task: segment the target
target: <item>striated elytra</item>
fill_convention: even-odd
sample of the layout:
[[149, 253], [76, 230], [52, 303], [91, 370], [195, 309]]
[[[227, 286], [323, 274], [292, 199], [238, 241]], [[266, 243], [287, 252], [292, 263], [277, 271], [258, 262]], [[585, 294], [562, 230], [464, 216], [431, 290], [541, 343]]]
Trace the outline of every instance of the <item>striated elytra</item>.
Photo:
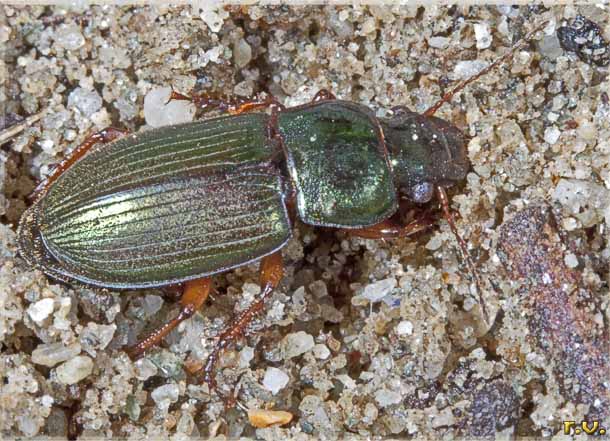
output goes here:
[[460, 131], [445, 121], [399, 109], [388, 119], [376, 118], [368, 108], [351, 102], [329, 99], [279, 111], [274, 119], [265, 112], [245, 113], [154, 129], [95, 146], [49, 185], [22, 217], [18, 232], [21, 255], [30, 263], [54, 278], [112, 288], [138, 288], [168, 285], [205, 277], [252, 262], [279, 250], [291, 237], [291, 222], [287, 205], [293, 203], [301, 221], [311, 225], [352, 229], [371, 227], [395, 215], [401, 195], [419, 204], [429, 201], [436, 186], [447, 187], [464, 178], [468, 168], [464, 138]]
[[63, 280], [74, 279], [93, 285], [117, 288], [138, 288], [173, 284], [225, 270], [271, 253], [287, 241], [290, 235], [279, 170], [270, 162], [275, 149], [265, 136], [266, 114], [247, 114], [215, 118], [210, 120], [155, 129], [119, 139], [91, 150], [58, 178], [24, 215], [19, 232], [19, 241], [22, 255], [49, 275]]

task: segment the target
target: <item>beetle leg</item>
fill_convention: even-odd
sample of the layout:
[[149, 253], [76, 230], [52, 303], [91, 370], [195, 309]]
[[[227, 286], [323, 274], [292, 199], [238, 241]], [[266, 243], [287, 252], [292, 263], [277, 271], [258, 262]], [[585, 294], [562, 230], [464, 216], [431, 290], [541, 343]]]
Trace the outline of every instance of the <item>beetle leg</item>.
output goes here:
[[433, 226], [435, 221], [431, 219], [425, 214], [403, 225], [391, 219], [387, 219], [377, 224], [362, 228], [352, 229], [345, 229], [344, 231], [356, 236], [371, 239], [380, 239], [403, 238], [415, 234]]
[[181, 301], [182, 308], [179, 314], [174, 318], [125, 351], [132, 359], [136, 359], [140, 357], [151, 347], [158, 344], [161, 340], [183, 321], [191, 317], [203, 304], [208, 297], [211, 286], [211, 278], [204, 278], [186, 282]]
[[322, 101], [330, 100], [334, 100], [337, 98], [336, 97], [333, 93], [326, 89], [322, 89], [316, 93], [311, 102], [314, 103]]
[[220, 353], [238, 338], [244, 334], [248, 325], [258, 313], [263, 310], [265, 300], [278, 285], [283, 275], [283, 265], [281, 252], [279, 251], [265, 257], [261, 260], [260, 283], [262, 290], [260, 295], [245, 311], [241, 312], [237, 318], [233, 320], [231, 325], [220, 334], [218, 341], [209, 355], [203, 368], [203, 379], [208, 385], [211, 391], [216, 389], [215, 369]]
[[106, 143], [110, 142], [120, 137], [125, 136], [128, 132], [123, 130], [111, 127], [108, 127], [87, 137], [70, 155], [58, 164], [47, 178], [38, 185], [33, 194], [34, 199], [41, 194], [67, 169], [90, 150], [98, 142]]
[[204, 110], [209, 109], [217, 109], [221, 111], [225, 111], [233, 115], [236, 115], [258, 109], [265, 108], [275, 105], [284, 108], [273, 96], [269, 95], [262, 99], [258, 97], [248, 99], [236, 98], [222, 99], [214, 98], [208, 95], [194, 95], [191, 97], [173, 91], [169, 99], [188, 100], [192, 102], [198, 107]]

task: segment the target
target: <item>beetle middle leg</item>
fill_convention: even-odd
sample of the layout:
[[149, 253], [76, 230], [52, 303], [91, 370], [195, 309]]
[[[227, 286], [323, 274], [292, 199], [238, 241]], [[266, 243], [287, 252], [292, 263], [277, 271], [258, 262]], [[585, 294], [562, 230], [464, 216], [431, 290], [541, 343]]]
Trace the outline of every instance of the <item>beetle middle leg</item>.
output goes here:
[[177, 316], [128, 349], [127, 352], [132, 359], [136, 359], [142, 356], [148, 349], [157, 344], [168, 334], [183, 321], [189, 318], [201, 307], [208, 297], [211, 286], [211, 278], [204, 278], [186, 282], [181, 299], [182, 308]]
[[203, 376], [202, 380], [206, 382], [211, 390], [215, 390], [217, 385], [215, 378], [216, 365], [221, 352], [225, 349], [238, 338], [244, 334], [248, 325], [254, 318], [257, 314], [263, 310], [265, 301], [280, 282], [282, 278], [284, 270], [281, 253], [282, 252], [278, 251], [265, 257], [261, 261], [260, 278], [261, 294], [246, 310], [242, 312], [233, 320], [231, 325], [224, 330], [219, 336], [216, 344], [207, 359], [202, 372]]
[[403, 238], [421, 232], [431, 227], [436, 223], [425, 211], [424, 213], [405, 224], [403, 224], [391, 218], [383, 221], [377, 224], [366, 227], [353, 229], [346, 229], [345, 231], [352, 235], [369, 239], [382, 239]]

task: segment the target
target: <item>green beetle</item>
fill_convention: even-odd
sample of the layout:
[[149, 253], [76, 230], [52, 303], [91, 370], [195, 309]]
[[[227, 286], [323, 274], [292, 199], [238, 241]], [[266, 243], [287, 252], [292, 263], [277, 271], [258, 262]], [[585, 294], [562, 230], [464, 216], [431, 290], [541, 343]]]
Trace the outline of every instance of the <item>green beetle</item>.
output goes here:
[[[464, 178], [468, 166], [463, 136], [458, 130], [440, 119], [401, 113], [389, 120], [377, 120], [368, 108], [349, 102], [329, 100], [282, 111], [277, 118], [279, 138], [266, 136], [271, 117], [263, 113], [249, 113], [160, 128], [124, 137], [98, 148], [94, 148], [59, 175], [24, 215], [19, 228], [20, 253], [27, 261], [55, 278], [111, 288], [144, 288], [175, 284], [212, 275], [259, 259], [280, 249], [292, 235], [286, 204], [294, 191], [299, 219], [305, 223], [317, 226], [358, 229], [374, 226], [391, 217], [398, 209], [398, 188], [416, 202], [427, 202], [432, 196], [430, 189], [438, 185], [447, 186]], [[287, 173], [282, 173], [281, 160], [287, 163]]]
[[[90, 140], [71, 163], [48, 180], [20, 222], [18, 234], [21, 254], [27, 262], [57, 279], [116, 289], [157, 287], [189, 282], [183, 298], [184, 312], [180, 319], [134, 347], [133, 355], [139, 355], [200, 306], [209, 292], [207, 277], [263, 258], [273, 274], [282, 273], [278, 250], [290, 239], [292, 224], [287, 205], [295, 206], [299, 219], [309, 225], [349, 229], [365, 237], [403, 237], [428, 227], [431, 222], [418, 219], [405, 226], [390, 223], [399, 206], [399, 194], [407, 194], [415, 203], [430, 201], [434, 187], [450, 185], [464, 178], [468, 165], [462, 132], [441, 119], [398, 110], [392, 119], [379, 119], [364, 105], [327, 98], [303, 106], [266, 113], [244, 113], [154, 129], [94, 146]], [[276, 276], [269, 291], [280, 281]], [[270, 284], [263, 274], [262, 285]]]
[[[306, 224], [346, 229], [365, 238], [403, 237], [425, 229], [434, 223], [424, 216], [401, 226], [395, 219], [401, 199], [420, 204], [430, 201], [435, 192], [475, 277], [473, 265], [453, 223], [444, 188], [464, 179], [469, 166], [464, 135], [449, 123], [431, 115], [461, 89], [512, 55], [518, 44], [510, 52], [473, 77], [458, 85], [422, 115], [397, 107], [390, 118], [378, 118], [365, 106], [339, 100], [324, 90], [309, 104], [286, 109], [273, 100], [228, 104], [200, 97], [194, 100], [201, 106], [220, 105], [228, 108], [230, 115], [127, 135], [116, 129], [107, 129], [88, 138], [39, 188], [32, 206], [23, 214], [18, 231], [19, 251], [26, 261], [54, 278], [110, 288], [125, 289], [155, 287], [184, 283], [181, 313], [130, 349], [131, 356], [139, 356], [202, 306], [210, 290], [212, 275], [261, 259], [261, 296], [222, 333], [202, 372], [205, 380], [214, 388], [214, 366], [219, 352], [243, 333], [255, 314], [263, 308], [264, 300], [279, 282], [283, 272], [280, 249], [289, 241], [295, 216]], [[186, 98], [176, 93], [173, 98]]]

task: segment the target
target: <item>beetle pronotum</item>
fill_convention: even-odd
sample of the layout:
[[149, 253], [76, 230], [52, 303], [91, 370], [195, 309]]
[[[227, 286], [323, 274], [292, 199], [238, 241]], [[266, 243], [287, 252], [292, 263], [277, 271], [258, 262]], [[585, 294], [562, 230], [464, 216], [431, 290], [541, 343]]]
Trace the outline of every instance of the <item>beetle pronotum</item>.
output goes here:
[[[436, 195], [448, 223], [456, 237], [481, 295], [479, 276], [453, 221], [445, 188], [465, 178], [469, 165], [463, 133], [449, 123], [433, 116], [442, 105], [469, 84], [506, 60], [546, 22], [482, 71], [459, 84], [421, 115], [396, 107], [391, 118], [376, 118], [368, 108], [351, 102], [337, 100], [330, 92], [321, 91], [311, 103], [287, 109], [274, 99], [225, 102], [203, 97], [190, 98], [174, 92], [174, 99], [191, 99], [202, 108], [213, 106], [229, 111], [230, 115], [128, 135], [111, 127], [89, 137], [38, 187], [33, 204], [23, 215], [19, 228], [19, 244], [22, 257], [54, 278], [110, 288], [145, 288], [184, 283], [180, 313], [128, 351], [137, 358], [203, 305], [210, 291], [212, 275], [261, 259], [261, 295], [221, 334], [202, 371], [204, 379], [214, 389], [214, 368], [219, 352], [245, 332], [247, 326], [283, 276], [281, 249], [289, 239], [295, 216], [309, 225], [340, 228], [366, 238], [406, 237], [427, 228], [434, 223], [424, 214], [403, 225], [395, 218], [401, 194], [417, 204], [427, 203]], [[488, 314], [480, 296], [484, 319]]]

